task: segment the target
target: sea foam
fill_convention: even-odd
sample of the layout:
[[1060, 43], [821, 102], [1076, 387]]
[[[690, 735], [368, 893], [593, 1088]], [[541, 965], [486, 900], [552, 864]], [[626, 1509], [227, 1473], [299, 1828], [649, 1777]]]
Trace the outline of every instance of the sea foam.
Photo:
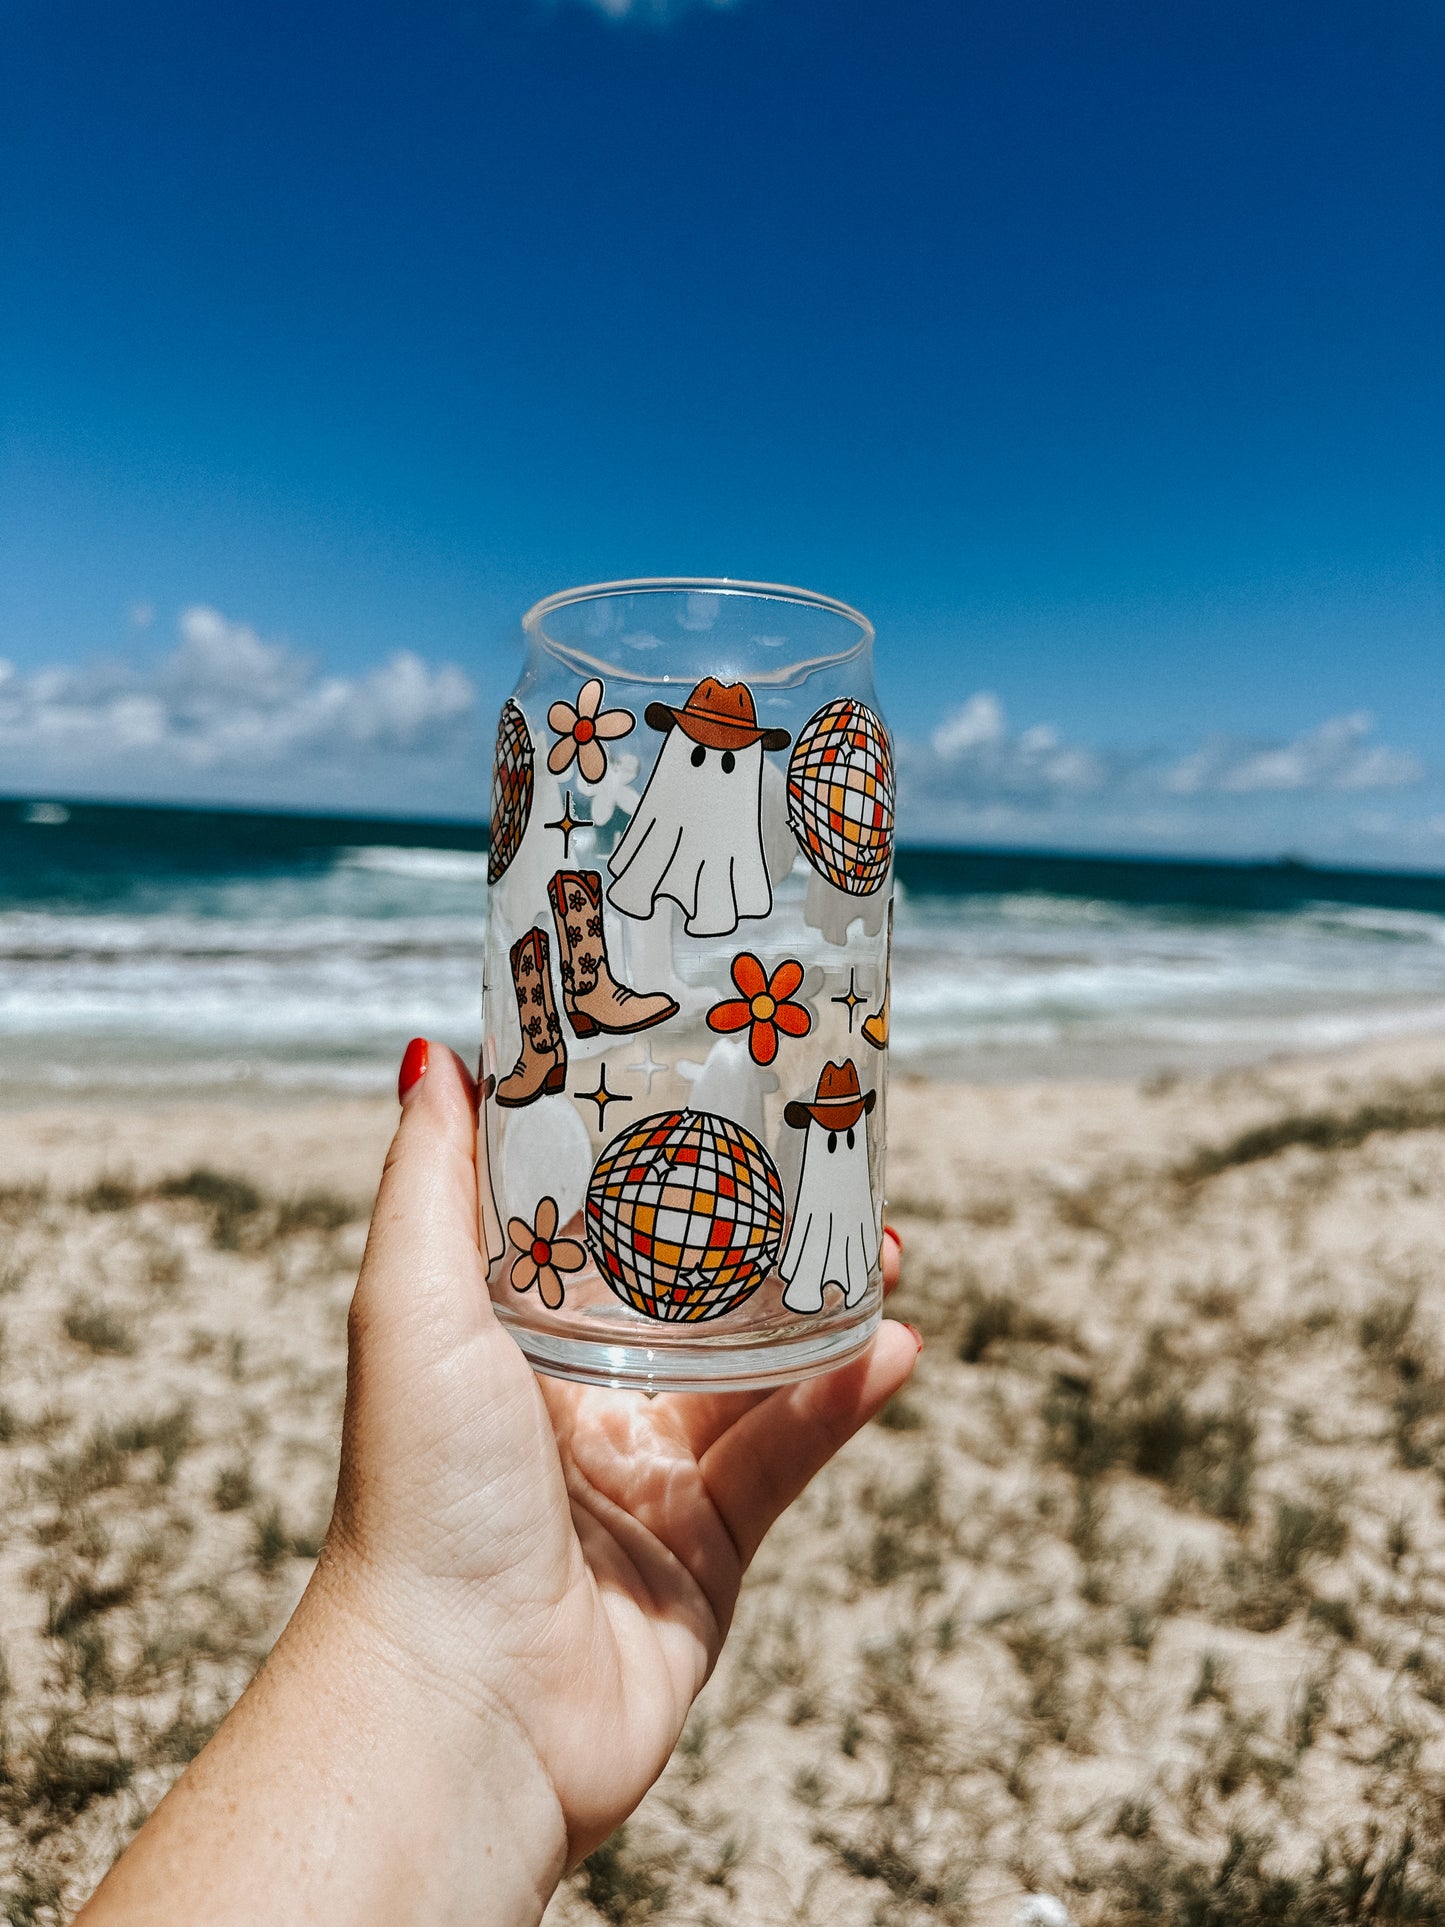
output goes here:
[[[473, 1058], [479, 1041], [482, 942], [486, 910], [485, 851], [352, 837], [327, 844], [303, 824], [265, 861], [232, 844], [211, 860], [212, 840], [190, 822], [184, 863], [151, 835], [130, 854], [122, 844], [70, 845], [75, 822], [26, 829], [41, 851], [28, 874], [15, 864], [0, 880], [0, 1078], [10, 1093], [37, 1088], [355, 1090], [388, 1089], [402, 1042], [413, 1033], [444, 1037]], [[1039, 859], [1019, 862], [1024, 888], [960, 894], [924, 871], [900, 892], [895, 925], [892, 1046], [895, 1069], [982, 1078], [1128, 1074], [1220, 1066], [1445, 1025], [1445, 913], [1312, 897], [1260, 910], [1185, 901], [1185, 884], [1169, 878], [1171, 901], [1137, 900], [1155, 880], [1145, 866], [1112, 865], [1130, 899], [1032, 887]], [[988, 857], [989, 872], [1008, 875], [1005, 859]]]

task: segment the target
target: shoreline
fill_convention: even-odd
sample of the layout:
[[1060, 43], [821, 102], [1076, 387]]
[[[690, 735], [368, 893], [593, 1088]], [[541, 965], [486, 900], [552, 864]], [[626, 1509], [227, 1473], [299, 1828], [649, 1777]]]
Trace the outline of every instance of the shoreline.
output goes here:
[[[1177, 1146], [1197, 1134], [1201, 1106], [1224, 1131], [1243, 1129], [1286, 1104], [1324, 1108], [1360, 1082], [1410, 1084], [1445, 1075], [1445, 1028], [1393, 1036], [1335, 1052], [1279, 1055], [1249, 1065], [1210, 1072], [985, 1081], [893, 1070], [890, 1082], [890, 1142], [898, 1149], [924, 1121], [917, 1115], [926, 1102], [930, 1117], [924, 1130], [988, 1164], [1015, 1157], [1066, 1156], [1071, 1144], [1097, 1149], [1107, 1142], [1130, 1156], [1157, 1154], [1166, 1140]], [[56, 1101], [52, 1096], [0, 1094], [0, 1187], [45, 1182], [75, 1188], [112, 1175], [149, 1183], [199, 1165], [235, 1172], [269, 1187], [326, 1188], [362, 1206], [371, 1199], [398, 1113], [394, 1097], [222, 1089], [204, 1098], [155, 1090], [138, 1097], [104, 1089]]]
[[[1445, 1036], [1445, 1003], [1391, 1012], [1316, 1014], [1304, 1028], [1289, 1018], [1270, 1028], [1285, 1041], [1264, 1043], [1181, 1036], [1167, 1042], [1141, 1036], [1093, 1037], [1084, 1027], [1048, 1041], [972, 1041], [947, 1045], [909, 1041], [910, 1019], [895, 1003], [891, 1059], [893, 1077], [980, 1088], [1056, 1085], [1126, 1086], [1161, 1080], [1203, 1082], [1317, 1062], [1352, 1062], [1378, 1052], [1433, 1048], [1432, 1040]], [[90, 1045], [73, 1035], [51, 1046], [65, 1066], [57, 1075], [38, 1037], [0, 1039], [0, 1132], [6, 1115], [47, 1111], [128, 1109], [150, 1114], [160, 1110], [226, 1104], [238, 1109], [375, 1103], [389, 1098], [396, 1077], [392, 1050], [347, 1062], [343, 1054], [232, 1055], [210, 1060], [192, 1053], [163, 1058], [131, 1036], [123, 1053], [109, 1036]], [[470, 1023], [459, 1028], [435, 1012], [415, 1014], [414, 1032], [451, 1045], [468, 1064], [476, 1059], [478, 1040]], [[89, 1052], [89, 1074], [68, 1062]], [[399, 1031], [394, 1046], [398, 1062], [403, 1039]]]

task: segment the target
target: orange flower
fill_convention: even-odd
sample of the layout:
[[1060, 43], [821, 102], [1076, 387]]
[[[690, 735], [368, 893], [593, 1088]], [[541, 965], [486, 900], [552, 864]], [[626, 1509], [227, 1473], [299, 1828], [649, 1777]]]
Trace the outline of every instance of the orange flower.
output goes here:
[[575, 1240], [555, 1238], [559, 1207], [551, 1196], [544, 1196], [537, 1205], [534, 1226], [519, 1218], [508, 1220], [508, 1237], [519, 1250], [511, 1265], [510, 1282], [518, 1292], [527, 1291], [536, 1282], [543, 1303], [553, 1310], [563, 1304], [564, 1288], [558, 1272], [575, 1272], [587, 1261], [584, 1247]]
[[575, 757], [582, 777], [590, 784], [600, 783], [607, 771], [607, 755], [602, 741], [622, 738], [635, 728], [635, 716], [625, 709], [599, 710], [605, 687], [601, 678], [591, 678], [581, 686], [575, 706], [558, 700], [548, 710], [548, 724], [559, 735], [548, 756], [547, 767], [558, 776], [567, 770]]
[[777, 1053], [779, 1031], [796, 1038], [808, 1034], [813, 1020], [806, 1006], [791, 999], [803, 981], [804, 969], [798, 961], [786, 958], [768, 977], [758, 957], [742, 951], [732, 961], [731, 976], [741, 997], [720, 1002], [707, 1013], [707, 1024], [715, 1032], [726, 1033], [749, 1027], [749, 1052], [755, 1064], [771, 1064]]

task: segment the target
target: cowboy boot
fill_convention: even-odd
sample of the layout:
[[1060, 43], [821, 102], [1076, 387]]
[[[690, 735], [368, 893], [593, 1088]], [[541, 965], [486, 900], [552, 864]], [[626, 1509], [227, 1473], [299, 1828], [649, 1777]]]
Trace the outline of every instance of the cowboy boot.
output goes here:
[[534, 926], [511, 949], [510, 960], [521, 1029], [521, 1054], [512, 1072], [496, 1084], [495, 1103], [512, 1109], [529, 1105], [545, 1093], [558, 1093], [565, 1088], [567, 1053], [552, 993], [547, 934]]
[[861, 1034], [874, 1048], [882, 1050], [887, 1048], [889, 1040], [891, 989], [891, 977], [885, 979], [885, 990], [883, 1002], [879, 1010], [869, 1015], [862, 1025]]
[[894, 904], [891, 900], [888, 909], [887, 934], [884, 968], [884, 995], [880, 1009], [867, 1017], [862, 1026], [862, 1035], [875, 1049], [886, 1050], [889, 1042], [891, 995], [891, 969], [894, 922]]
[[664, 993], [639, 993], [616, 982], [609, 970], [603, 921], [601, 879], [599, 872], [556, 872], [549, 887], [558, 940], [563, 1003], [569, 1021], [579, 1038], [597, 1033], [628, 1034], [650, 1029], [678, 1012], [678, 1002]]

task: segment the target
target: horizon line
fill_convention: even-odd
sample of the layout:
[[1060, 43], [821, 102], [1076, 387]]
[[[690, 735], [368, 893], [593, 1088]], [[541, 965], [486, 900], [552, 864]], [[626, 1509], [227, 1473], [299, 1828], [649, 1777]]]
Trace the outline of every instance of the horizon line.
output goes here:
[[[1296, 851], [1250, 856], [1151, 851], [1077, 849], [985, 843], [965, 844], [911, 841], [897, 843], [896, 856], [907, 858], [1007, 859], [1094, 866], [1125, 864], [1182, 867], [1234, 872], [1261, 871], [1277, 875], [1295, 872], [1325, 876], [1394, 878], [1445, 883], [1445, 870], [1394, 866], [1380, 867], [1343, 861], [1320, 861]], [[464, 816], [403, 815], [397, 812], [328, 810], [301, 807], [76, 797], [52, 793], [0, 795], [0, 813], [17, 812], [19, 828], [63, 828], [73, 811], [239, 818], [297, 823], [446, 830], [482, 834], [488, 841], [471, 846], [483, 851], [489, 842], [489, 818]], [[25, 811], [64, 809], [66, 818], [27, 817]]]

